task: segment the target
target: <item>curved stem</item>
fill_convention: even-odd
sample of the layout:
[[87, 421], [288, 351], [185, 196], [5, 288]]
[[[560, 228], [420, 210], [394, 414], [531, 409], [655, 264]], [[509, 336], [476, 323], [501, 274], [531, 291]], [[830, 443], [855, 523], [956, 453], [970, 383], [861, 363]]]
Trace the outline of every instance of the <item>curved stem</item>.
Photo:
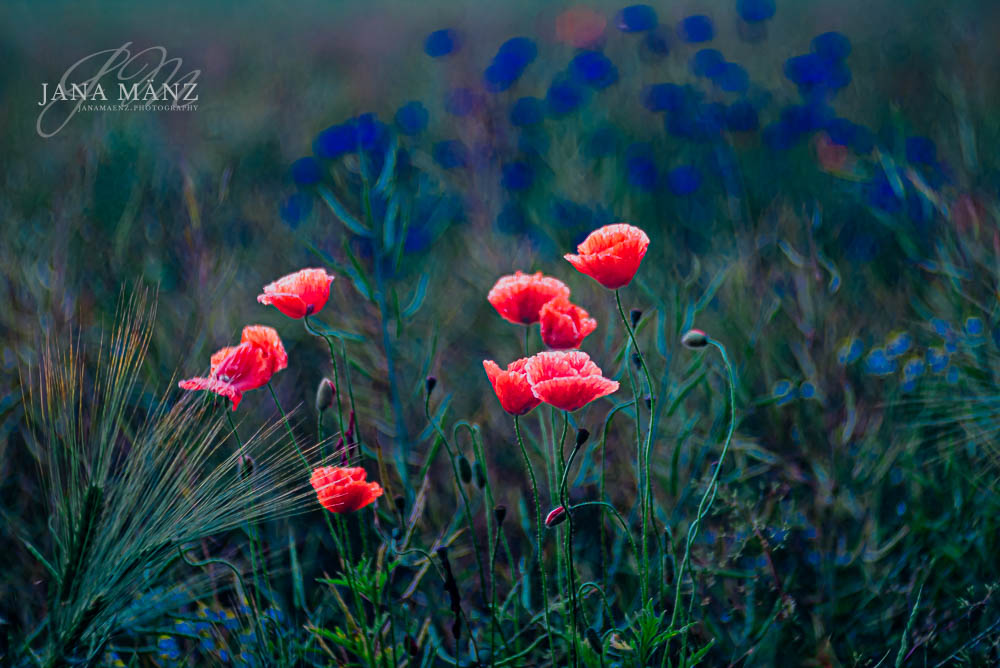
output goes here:
[[[569, 503], [566, 485], [570, 469], [577, 454], [581, 448], [581, 443], [577, 440], [564, 468], [560, 483], [560, 503], [564, 507], [568, 521], [567, 528], [567, 555], [568, 577], [571, 611], [571, 638], [573, 650], [573, 665], [577, 664], [578, 651], [577, 646], [577, 630], [578, 626], [573, 545], [573, 537], [574, 521], [572, 513], [569, 509]], [[565, 436], [568, 426], [569, 413], [563, 410], [564, 420], [563, 436]]]
[[[228, 560], [220, 558], [211, 558], [203, 560], [193, 560], [189, 559], [182, 545], [178, 544], [177, 547], [178, 552], [183, 561], [187, 564], [194, 567], [202, 568], [213, 565], [221, 565], [231, 570], [237, 579], [243, 592], [246, 593], [246, 584], [238, 568]], [[254, 621], [257, 628], [257, 637], [259, 646], [263, 649], [264, 635], [258, 612], [255, 606], [254, 611]]]
[[[247, 521], [244, 529], [248, 537], [251, 567], [253, 573], [254, 589], [252, 599], [256, 615], [260, 606], [258, 598], [261, 587], [258, 576], [257, 539], [256, 520], [251, 519]], [[231, 411], [224, 407], [225, 414], [232, 433], [238, 444], [241, 460], [247, 456], [246, 450], [232, 417]], [[241, 461], [239, 465], [237, 475], [241, 475], [241, 469], [244, 463]], [[261, 562], [264, 554], [260, 554]]]
[[555, 645], [549, 617], [549, 604], [546, 571], [544, 563], [542, 522], [537, 483], [531, 462], [524, 444], [519, 423], [519, 416], [514, 415], [514, 422], [515, 431], [518, 442], [531, 483], [536, 518], [536, 551], [541, 580], [544, 619], [549, 642], [549, 655], [555, 659]]
[[484, 602], [488, 602], [487, 593], [486, 576], [476, 537], [469, 500], [464, 488], [455, 460], [455, 455], [444, 432], [430, 414], [429, 409], [430, 394], [426, 393], [424, 405], [426, 419], [434, 428], [446, 449], [452, 469], [455, 482], [462, 497], [466, 519], [473, 544], [473, 549], [476, 559], [480, 577], [481, 593]]
[[[649, 423], [645, 443], [639, 455], [641, 522], [641, 544], [642, 548], [641, 557], [642, 562], [641, 597], [643, 601], [648, 600], [649, 574], [648, 541], [648, 531], [649, 519], [652, 509], [648, 467], [653, 428], [655, 400], [653, 396], [653, 387], [649, 371], [630, 322], [624, 311], [620, 296], [620, 290], [615, 290], [616, 303], [621, 317], [645, 376], [647, 386], [650, 394], [649, 417]], [[639, 406], [639, 396], [636, 392], [636, 411], [638, 416]]]
[[719, 350], [726, 370], [729, 384], [730, 423], [721, 454], [713, 472], [712, 477], [703, 495], [698, 507], [695, 519], [688, 533], [681, 565], [677, 575], [674, 603], [670, 625], [671, 630], [675, 628], [680, 605], [680, 595], [683, 578], [689, 562], [691, 544], [696, 538], [702, 520], [710, 509], [718, 490], [717, 484], [721, 469], [735, 430], [736, 419], [735, 402], [735, 380], [733, 371], [724, 346], [711, 338], [707, 342]]
[[303, 320], [306, 330], [312, 335], [324, 339], [327, 343], [333, 368], [334, 378], [334, 389], [338, 415], [338, 424], [341, 435], [344, 436], [344, 423], [342, 407], [340, 397], [339, 376], [336, 355], [331, 337], [315, 329], [311, 324], [309, 315], [306, 315]]

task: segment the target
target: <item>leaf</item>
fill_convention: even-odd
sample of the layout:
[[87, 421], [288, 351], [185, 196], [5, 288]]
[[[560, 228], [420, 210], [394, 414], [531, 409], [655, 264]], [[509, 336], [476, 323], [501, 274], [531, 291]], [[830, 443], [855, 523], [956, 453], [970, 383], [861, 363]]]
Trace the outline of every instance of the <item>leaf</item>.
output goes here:
[[318, 186], [318, 192], [324, 201], [333, 213], [350, 231], [359, 236], [366, 238], [372, 238], [371, 232], [361, 223], [351, 215], [343, 205], [327, 187], [323, 186]]

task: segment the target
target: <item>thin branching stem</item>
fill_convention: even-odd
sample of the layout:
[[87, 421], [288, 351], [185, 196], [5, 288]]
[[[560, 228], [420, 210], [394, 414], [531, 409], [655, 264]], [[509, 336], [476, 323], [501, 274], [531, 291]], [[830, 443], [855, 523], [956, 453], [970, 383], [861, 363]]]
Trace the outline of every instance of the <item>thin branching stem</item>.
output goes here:
[[543, 528], [537, 483], [534, 471], [524, 443], [519, 424], [519, 416], [515, 415], [514, 420], [515, 431], [518, 442], [530, 480], [535, 510], [536, 538], [536, 553], [540, 574], [543, 605], [544, 620], [549, 642], [549, 655], [555, 659], [555, 644], [549, 616], [549, 604], [547, 579], [544, 561], [543, 540]]
[[689, 564], [691, 546], [696, 538], [699, 530], [702, 519], [706, 516], [710, 509], [718, 490], [718, 479], [735, 430], [736, 422], [735, 393], [735, 377], [724, 346], [712, 338], [707, 342], [719, 350], [726, 370], [729, 387], [730, 423], [719, 460], [716, 464], [711, 478], [698, 506], [695, 518], [688, 533], [681, 565], [677, 574], [674, 603], [670, 624], [670, 630], [675, 630], [680, 604], [680, 599], [682, 583]]

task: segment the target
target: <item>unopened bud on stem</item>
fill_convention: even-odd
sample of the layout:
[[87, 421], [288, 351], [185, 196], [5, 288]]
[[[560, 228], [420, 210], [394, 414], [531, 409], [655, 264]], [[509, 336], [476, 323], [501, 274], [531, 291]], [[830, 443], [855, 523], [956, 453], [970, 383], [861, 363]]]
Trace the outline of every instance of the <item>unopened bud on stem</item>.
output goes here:
[[681, 341], [684, 346], [690, 349], [700, 349], [706, 347], [709, 341], [709, 338], [706, 333], [698, 329], [691, 329], [683, 335]]

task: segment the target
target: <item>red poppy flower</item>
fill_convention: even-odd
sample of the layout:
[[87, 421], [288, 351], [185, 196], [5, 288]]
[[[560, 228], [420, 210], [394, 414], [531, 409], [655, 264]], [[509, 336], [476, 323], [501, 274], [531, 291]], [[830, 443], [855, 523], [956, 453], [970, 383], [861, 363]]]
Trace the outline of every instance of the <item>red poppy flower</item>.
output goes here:
[[250, 343], [261, 349], [270, 362], [272, 374], [288, 367], [288, 357], [277, 331], [273, 328], [260, 325], [245, 326], [242, 332], [241, 343]]
[[534, 396], [542, 401], [565, 411], [573, 412], [594, 400], [619, 390], [619, 383], [604, 377], [601, 370], [586, 353], [579, 351], [549, 351], [536, 354], [525, 363], [525, 371]]
[[586, 310], [561, 297], [557, 297], [544, 305], [540, 312], [540, 326], [543, 342], [549, 347], [555, 349], [566, 349], [579, 348], [584, 338], [597, 328], [597, 321], [589, 316]]
[[212, 355], [212, 365], [209, 377], [197, 377], [181, 381], [178, 386], [186, 390], [207, 390], [232, 400], [232, 410], [236, 409], [242, 398], [243, 393], [261, 387], [267, 383], [271, 376], [272, 362], [261, 348], [250, 343], [243, 343], [238, 346], [225, 348]]
[[384, 493], [378, 482], [366, 482], [366, 471], [360, 467], [344, 467], [328, 466], [314, 469], [310, 481], [317, 493], [317, 497], [321, 505], [332, 513], [352, 512], [372, 503]]
[[334, 278], [323, 269], [304, 269], [283, 277], [265, 286], [262, 293], [256, 298], [260, 303], [274, 306], [286, 316], [297, 319], [319, 312], [328, 301], [330, 285]]
[[504, 371], [493, 360], [484, 360], [483, 365], [490, 382], [504, 410], [513, 415], [522, 415], [528, 413], [541, 402], [533, 393], [524, 369], [528, 359], [523, 358], [510, 363]]
[[626, 285], [632, 280], [648, 248], [650, 241], [647, 235], [639, 228], [623, 223], [604, 226], [592, 232], [578, 247], [576, 255], [568, 254], [564, 256], [577, 270], [593, 278], [609, 289], [617, 289]]
[[530, 275], [517, 270], [514, 274], [501, 277], [488, 294], [488, 300], [503, 318], [513, 323], [529, 325], [539, 321], [540, 310], [544, 304], [557, 297], [569, 298], [570, 289], [562, 282], [554, 278], [545, 276], [540, 272]]

